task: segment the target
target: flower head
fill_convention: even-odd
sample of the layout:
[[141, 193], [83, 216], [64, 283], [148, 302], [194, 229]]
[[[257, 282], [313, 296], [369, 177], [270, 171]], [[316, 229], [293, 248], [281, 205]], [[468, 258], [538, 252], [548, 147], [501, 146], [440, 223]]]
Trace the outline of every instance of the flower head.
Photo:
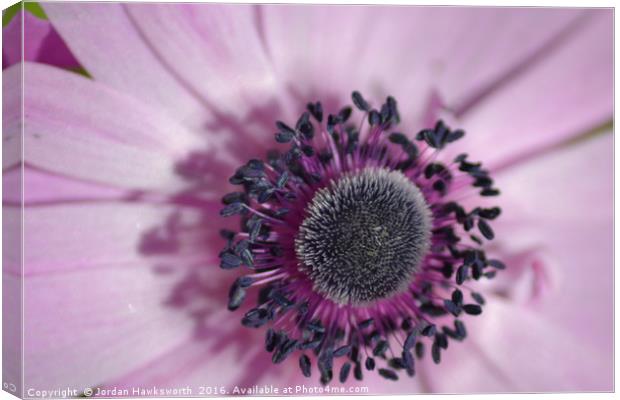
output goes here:
[[[25, 253], [18, 252], [20, 234], [8, 235], [3, 270], [10, 285], [7, 300], [25, 299], [24, 314], [7, 314], [7, 336], [24, 354], [6, 354], [24, 367], [7, 370], [7, 379], [21, 379], [27, 387], [169, 388], [174, 387], [245, 388], [264, 384], [282, 387], [330, 378], [373, 393], [605, 390], [611, 389], [612, 350], [611, 135], [588, 134], [612, 130], [613, 11], [598, 9], [298, 6], [266, 5], [79, 3], [43, 3], [48, 22], [24, 19], [25, 63], [12, 65], [23, 50], [5, 46], [3, 143], [5, 224], [23, 234]], [[80, 65], [78, 70], [53, 56], [67, 54]], [[4, 38], [20, 39], [18, 22]]]
[[253, 158], [236, 171], [229, 181], [244, 190], [224, 195], [221, 216], [242, 215], [240, 232], [222, 231], [228, 243], [220, 255], [222, 269], [235, 269], [242, 266], [250, 272], [239, 277], [230, 289], [228, 308], [236, 311], [244, 301], [250, 288], [259, 288], [257, 306], [248, 310], [241, 321], [244, 326], [255, 329], [266, 326], [265, 345], [277, 365], [298, 350], [301, 373], [310, 377], [313, 353], [323, 384], [329, 383], [337, 367], [340, 382], [345, 383], [352, 368], [356, 379], [363, 380], [363, 369], [375, 370], [378, 358], [384, 359], [377, 372], [385, 379], [398, 380], [397, 370], [403, 369], [412, 377], [415, 373], [413, 351], [420, 359], [426, 345], [430, 347], [433, 360], [438, 364], [450, 340], [462, 341], [466, 336], [465, 324], [458, 317], [464, 314], [479, 315], [484, 301], [481, 295], [462, 286], [469, 279], [492, 278], [497, 268], [504, 269], [503, 262], [487, 258], [481, 247], [483, 239], [492, 240], [495, 234], [488, 223], [501, 213], [498, 207], [465, 210], [457, 200], [475, 190], [481, 197], [499, 195], [487, 171], [461, 153], [453, 160], [441, 161], [440, 150], [464, 136], [463, 130], [452, 130], [439, 120], [432, 129], [423, 129], [415, 136], [418, 146], [406, 135], [395, 130], [400, 119], [396, 101], [391, 95], [379, 109], [373, 108], [356, 90], [351, 97], [362, 118], [355, 118], [352, 107], [347, 106], [325, 117], [321, 102], [309, 103], [293, 127], [277, 120], [276, 142], [291, 144], [283, 154], [278, 151], [270, 152], [267, 163]]

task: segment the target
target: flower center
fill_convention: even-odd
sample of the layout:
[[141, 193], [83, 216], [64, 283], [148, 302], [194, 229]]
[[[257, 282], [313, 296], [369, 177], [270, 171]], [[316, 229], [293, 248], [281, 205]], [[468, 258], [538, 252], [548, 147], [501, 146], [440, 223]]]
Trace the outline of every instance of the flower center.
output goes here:
[[374, 168], [367, 168], [359, 172], [346, 174], [326, 187], [316, 192], [309, 205], [295, 241], [295, 250], [302, 269], [309, 275], [316, 291], [338, 303], [359, 305], [386, 298], [406, 290], [429, 248], [431, 223], [431, 214], [420, 190], [399, 171]]
[[243, 327], [256, 328], [268, 325], [265, 337], [265, 349], [272, 354], [272, 362], [278, 365], [298, 350], [301, 373], [308, 378], [316, 365], [322, 385], [329, 383], [338, 369], [338, 381], [345, 383], [350, 373], [358, 380], [363, 380], [363, 367], [389, 380], [399, 380], [398, 370], [404, 370], [408, 376], [415, 376], [415, 357], [421, 360], [428, 345], [433, 362], [438, 363], [449, 342], [463, 341], [468, 333], [460, 316], [481, 314], [485, 299], [464, 282], [494, 277], [497, 270], [506, 267], [500, 260], [488, 259], [482, 246], [496, 236], [489, 223], [502, 213], [499, 207], [466, 209], [456, 201], [475, 192], [484, 197], [499, 195], [488, 171], [462, 153], [453, 159], [447, 159], [441, 150], [466, 135], [462, 130], [452, 130], [441, 121], [411, 136], [393, 129], [400, 121], [396, 100], [389, 96], [380, 108], [374, 108], [356, 91], [350, 97], [363, 118], [358, 121], [349, 105], [324, 118], [321, 102], [309, 103], [293, 127], [276, 120], [276, 141], [291, 146], [283, 153], [271, 150], [265, 162], [254, 159], [237, 169], [229, 181], [243, 189], [223, 196], [222, 216], [240, 215], [240, 231], [221, 231], [226, 243], [220, 254], [220, 267], [229, 270], [241, 268], [246, 272], [239, 276], [230, 288], [227, 308], [232, 311], [247, 305], [248, 294], [256, 289], [256, 306], [247, 309], [241, 320]]

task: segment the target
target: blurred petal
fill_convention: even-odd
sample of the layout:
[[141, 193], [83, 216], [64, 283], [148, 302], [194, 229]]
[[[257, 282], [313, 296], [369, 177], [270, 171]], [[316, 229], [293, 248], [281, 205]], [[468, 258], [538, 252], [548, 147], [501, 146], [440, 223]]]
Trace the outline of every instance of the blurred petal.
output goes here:
[[184, 87], [145, 43], [141, 34], [127, 14], [123, 4], [117, 3], [44, 3], [42, 6], [56, 29], [80, 62], [94, 79], [156, 107], [159, 107], [182, 122], [194, 115], [202, 112], [203, 107], [191, 92], [190, 88]]
[[[429, 354], [430, 349], [426, 349], [427, 354], [418, 364], [418, 369], [428, 380], [433, 393], [452, 393], [457, 394], [519, 392], [519, 387], [515, 381], [518, 381], [519, 377], [506, 376], [504, 372], [489, 360], [473, 340], [471, 330], [472, 323], [465, 319], [463, 319], [468, 331], [468, 338], [461, 342], [452, 341], [447, 350], [441, 353], [441, 362], [438, 366], [430, 359]], [[482, 315], [473, 319], [485, 318], [484, 314], [489, 312], [485, 309]], [[489, 301], [496, 301], [495, 298], [490, 298]]]
[[[377, 373], [377, 371], [367, 371], [363, 366], [363, 372], [364, 376], [362, 381], [358, 382], [353, 380], [352, 375], [346, 385], [368, 387], [366, 394], [373, 395], [379, 395], [383, 394], [390, 395], [401, 395], [433, 392], [432, 388], [429, 386], [430, 382], [426, 377], [426, 373], [421, 371], [419, 367], [420, 363], [416, 359], [416, 375], [412, 378], [408, 377], [406, 373], [402, 372], [398, 381], [394, 382], [388, 381]], [[436, 372], [431, 369], [427, 372], [431, 373]]]
[[[21, 392], [23, 385], [23, 365], [22, 316], [20, 312], [5, 312], [3, 314], [3, 342], [4, 346], [3, 353], [3, 373], [5, 381], [13, 383], [17, 388], [16, 395], [21, 396]], [[7, 267], [6, 262], [3, 257], [2, 294], [2, 299], [4, 310], [21, 310], [23, 295], [22, 288], [22, 279], [15, 275], [6, 272]], [[4, 237], [9, 236], [5, 234]]]
[[[541, 299], [533, 305], [547, 319], [591, 342], [593, 346], [611, 352], [613, 285], [613, 136], [608, 133], [580, 143], [498, 176], [498, 184], [502, 188], [506, 202], [504, 213], [498, 223], [498, 238], [507, 238], [501, 245], [507, 250], [514, 251], [528, 246], [528, 240], [513, 244], [510, 238], [519, 236], [529, 239], [529, 246], [540, 246], [555, 267], [547, 274], [553, 278], [553, 284]], [[535, 278], [529, 289], [534, 290]], [[526, 229], [534, 233], [528, 235], [524, 233]]]
[[[11, 207], [3, 204], [2, 211], [2, 244], [3, 248], [2, 261], [2, 299], [4, 310], [2, 317], [3, 323], [3, 371], [5, 381], [13, 383], [16, 387], [15, 395], [21, 395], [24, 380], [23, 375], [23, 335], [22, 312], [23, 288], [23, 279], [21, 275], [22, 263], [22, 225], [21, 210], [16, 207]], [[6, 312], [10, 309], [14, 312]], [[6, 186], [3, 192], [6, 193]]]
[[259, 330], [238, 330], [239, 320], [222, 306], [219, 310], [209, 306], [208, 315], [204, 316], [195, 337], [166, 352], [159, 352], [153, 361], [111, 381], [105, 382], [105, 387], [125, 387], [130, 388], [135, 386], [150, 387], [154, 386], [167, 387], [183, 387], [188, 385], [196, 390], [200, 387], [208, 386], [213, 390], [212, 394], [222, 386], [231, 393], [235, 386], [246, 388], [256, 385], [273, 385], [281, 387], [292, 383], [297, 374], [294, 357], [290, 358], [287, 368], [276, 366], [272, 364], [270, 355], [259, 345], [248, 345], [249, 343], [262, 345], [264, 332]]
[[26, 206], [36, 204], [53, 204], [61, 202], [68, 202], [109, 199], [121, 199], [128, 196], [126, 191], [110, 187], [82, 181], [54, 174], [27, 166], [22, 170], [18, 166], [3, 173], [3, 188], [9, 188], [16, 187], [21, 184], [22, 176], [25, 186], [25, 191], [3, 190], [3, 204], [21, 205], [22, 198]]
[[[28, 250], [25, 256], [25, 275], [38, 275], [44, 273], [72, 270], [109, 268], [119, 264], [136, 264], [145, 257], [144, 249], [140, 247], [143, 240], [154, 227], [166, 226], [167, 219], [174, 209], [169, 206], [160, 206], [135, 203], [127, 204], [111, 202], [107, 203], [81, 204], [70, 203], [65, 205], [30, 207], [26, 208], [24, 223], [26, 234], [25, 240]], [[188, 234], [178, 228], [170, 239], [180, 242], [180, 247], [174, 249], [173, 256], [179, 260], [205, 260], [209, 247], [199, 244], [200, 232]], [[200, 216], [185, 210], [183, 216], [187, 221], [183, 222], [196, 224]], [[150, 262], [155, 265], [155, 259]], [[178, 221], [177, 228], [181, 227]]]
[[278, 76], [289, 86], [301, 91], [302, 96], [326, 92], [343, 88], [347, 92], [337, 94], [348, 98], [352, 90], [351, 83], [363, 84], [355, 81], [360, 69], [368, 71], [363, 63], [358, 62], [366, 45], [366, 41], [375, 28], [367, 29], [372, 23], [372, 8], [364, 7], [293, 5], [264, 5], [260, 10], [264, 22], [262, 24], [269, 53]]
[[22, 26], [24, 26], [23, 35], [24, 42], [23, 51], [23, 61], [35, 61], [49, 64], [65, 68], [74, 68], [80, 66], [57, 33], [48, 21], [35, 17], [29, 12], [20, 11], [17, 15], [13, 17], [7, 26], [3, 28], [3, 68], [7, 67], [22, 61], [22, 50], [21, 46], [22, 30]]
[[22, 119], [23, 85], [22, 87], [22, 69], [19, 64], [6, 70], [3, 70], [2, 77], [3, 102], [2, 105], [2, 167], [4, 171], [21, 163], [22, 151], [23, 150], [21, 136], [23, 124]]
[[434, 89], [439, 90], [441, 96], [449, 105], [494, 80], [528, 57], [553, 38], [579, 15], [577, 10], [543, 9], [431, 7], [299, 6], [274, 5], [263, 7], [265, 35], [276, 71], [291, 87], [298, 88], [304, 95], [318, 91], [342, 91], [336, 94], [348, 98], [352, 89], [360, 89], [379, 100], [387, 94], [395, 95], [401, 106], [402, 115], [417, 125], [406, 127], [413, 130], [421, 122], [410, 117], [421, 117]]
[[[135, 189], [147, 189], [174, 190], [182, 183], [174, 172], [174, 165], [191, 149], [197, 146], [195, 137], [180, 126], [160, 113], [130, 98], [76, 74], [39, 64], [26, 64], [25, 69], [27, 86], [25, 90], [25, 154], [26, 162], [45, 170], [111, 186]], [[9, 93], [9, 102], [19, 101], [19, 93]], [[7, 74], [20, 73], [17, 68], [7, 70]]]
[[607, 391], [612, 390], [612, 353], [602, 352], [596, 348], [595, 338], [583, 337], [548, 321], [545, 316], [532, 310], [516, 308], [498, 298], [490, 298], [482, 317], [472, 318], [467, 324], [470, 335], [466, 343], [453, 345], [442, 355], [442, 363], [434, 373], [428, 372], [438, 392], [448, 393], [507, 392]]
[[3, 247], [5, 250], [3, 254], [3, 272], [10, 272], [14, 275], [18, 275], [21, 273], [22, 261], [21, 247], [22, 225], [22, 215], [19, 207], [3, 206], [2, 214], [3, 216], [3, 223], [2, 223], [4, 232], [12, 234], [4, 234], [2, 238]]
[[522, 165], [496, 174], [498, 185], [502, 190], [502, 200], [506, 202], [507, 212], [500, 220], [508, 219], [512, 221], [524, 219], [534, 223], [541, 217], [550, 223], [567, 222], [582, 224], [600, 222], [609, 222], [612, 216], [613, 180], [613, 133], [608, 131], [589, 139], [584, 139]]
[[[612, 48], [613, 34], [613, 13], [609, 10], [590, 10], [572, 37], [542, 60], [533, 68], [490, 97], [463, 117], [461, 124], [468, 132], [462, 145], [479, 157], [483, 154], [486, 162], [499, 166], [512, 163], [530, 153], [541, 151], [581, 134], [610, 119], [613, 114], [613, 52]], [[493, 152], [485, 151], [491, 145]]]
[[[608, 391], [613, 389], [613, 270], [612, 135], [606, 134], [543, 157], [498, 176], [498, 184], [503, 190], [503, 214], [494, 226], [498, 237], [493, 252], [506, 258], [508, 269], [498, 276], [498, 281], [483, 286], [487, 291], [500, 296], [487, 295], [487, 307], [481, 317], [473, 318], [468, 323], [469, 339], [462, 345], [453, 346], [445, 354], [440, 373], [430, 376], [440, 392], [552, 391]], [[533, 256], [523, 258], [519, 265], [511, 254], [526, 254], [533, 250]]]
[[[55, 27], [94, 78], [144, 101], [164, 108], [183, 123], [198, 131], [204, 131], [212, 113], [222, 109], [243, 114], [260, 99], [263, 88], [273, 90], [273, 78], [270, 74], [253, 22], [252, 7], [219, 5], [165, 5], [159, 4], [137, 5], [107, 4], [46, 4], [44, 7]], [[97, 42], [101, 46], [91, 46]]]
[[29, 386], [37, 388], [49, 388], [70, 387], [78, 389], [95, 386], [100, 382], [144, 364], [153, 358], [153, 350], [171, 348], [191, 334], [191, 320], [177, 310], [166, 308], [164, 301], [175, 281], [168, 276], [163, 278], [154, 274], [147, 262], [135, 262], [108, 268], [83, 268], [58, 274], [49, 274], [26, 277], [24, 284], [25, 379]]
[[182, 245], [172, 253], [167, 262], [174, 268], [161, 269], [166, 263], [166, 257], [147, 257], [140, 245], [152, 228], [166, 224], [170, 207], [110, 203], [36, 207], [28, 207], [25, 211], [25, 321], [26, 375], [28, 383], [34, 387], [91, 387], [143, 365], [154, 358], [154, 349], [168, 350], [191, 337], [193, 321], [167, 303], [180, 279], [184, 277], [186, 263], [206, 261], [208, 246], [198, 246], [198, 240], [183, 232], [175, 232]]
[[268, 94], [273, 95], [275, 80], [265, 54], [255, 22], [255, 7], [250, 5], [185, 4], [127, 4], [128, 13], [142, 34], [145, 41], [169, 68], [171, 72], [182, 82], [195, 90], [198, 95], [217, 107], [235, 110], [241, 112], [245, 111], [244, 103], [253, 106]]

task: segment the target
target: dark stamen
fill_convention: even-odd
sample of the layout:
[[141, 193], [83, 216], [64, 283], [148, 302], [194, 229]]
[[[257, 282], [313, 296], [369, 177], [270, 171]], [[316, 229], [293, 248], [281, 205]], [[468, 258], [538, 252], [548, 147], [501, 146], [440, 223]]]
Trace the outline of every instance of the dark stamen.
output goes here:
[[378, 371], [380, 375], [386, 379], [394, 381], [397, 381], [398, 379], [398, 375], [393, 371], [389, 369], [381, 368]]
[[299, 360], [299, 365], [303, 375], [306, 377], [310, 377], [311, 375], [311, 361], [309, 357], [305, 354], [302, 354]]

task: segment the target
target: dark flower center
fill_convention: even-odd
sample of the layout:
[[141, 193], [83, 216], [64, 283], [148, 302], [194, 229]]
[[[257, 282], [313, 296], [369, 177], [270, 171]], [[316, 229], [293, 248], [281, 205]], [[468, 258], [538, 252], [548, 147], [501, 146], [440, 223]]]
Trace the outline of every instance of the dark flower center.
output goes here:
[[300, 353], [298, 361], [302, 375], [310, 377], [315, 366], [320, 374], [320, 382], [327, 385], [337, 373], [339, 382], [345, 383], [351, 372], [356, 380], [362, 380], [364, 368], [392, 381], [399, 379], [398, 371], [415, 376], [415, 358], [422, 359], [428, 345], [433, 362], [439, 363], [450, 341], [459, 342], [468, 336], [462, 316], [481, 314], [485, 299], [465, 283], [495, 276], [496, 271], [505, 267], [501, 260], [488, 259], [482, 245], [496, 237], [490, 223], [502, 213], [499, 207], [466, 209], [457, 201], [476, 193], [484, 197], [499, 195], [489, 172], [478, 162], [470, 161], [466, 153], [447, 159], [441, 150], [466, 135], [463, 130], [452, 130], [441, 121], [411, 136], [394, 129], [400, 121], [396, 100], [390, 96], [376, 109], [356, 91], [350, 97], [358, 112], [348, 106], [325, 116], [320, 102], [310, 103], [293, 126], [276, 120], [275, 140], [290, 147], [284, 152], [270, 151], [265, 162], [254, 158], [237, 169], [229, 181], [242, 189], [223, 196], [222, 216], [240, 215], [239, 231], [222, 230], [226, 242], [220, 254], [222, 269], [244, 269], [229, 290], [228, 310], [246, 307], [240, 323], [249, 328], [267, 327], [264, 346], [278, 365], [296, 352]]
[[359, 305], [389, 297], [406, 289], [429, 247], [431, 222], [430, 211], [419, 189], [399, 171], [389, 171], [384, 169], [368, 168], [360, 172], [343, 176], [315, 194], [309, 206], [295, 242], [295, 249], [302, 268], [313, 281], [315, 290], [338, 303]]

